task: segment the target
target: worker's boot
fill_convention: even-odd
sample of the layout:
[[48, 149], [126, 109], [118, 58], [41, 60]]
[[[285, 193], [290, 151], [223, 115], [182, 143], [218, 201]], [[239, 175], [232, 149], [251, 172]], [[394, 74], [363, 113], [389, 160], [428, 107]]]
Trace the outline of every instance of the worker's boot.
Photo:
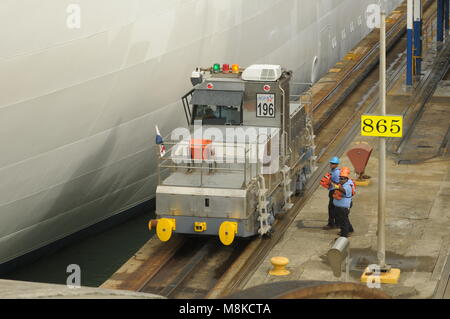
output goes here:
[[334, 225], [327, 224], [327, 225], [321, 228], [324, 230], [330, 230], [339, 228], [338, 226]]

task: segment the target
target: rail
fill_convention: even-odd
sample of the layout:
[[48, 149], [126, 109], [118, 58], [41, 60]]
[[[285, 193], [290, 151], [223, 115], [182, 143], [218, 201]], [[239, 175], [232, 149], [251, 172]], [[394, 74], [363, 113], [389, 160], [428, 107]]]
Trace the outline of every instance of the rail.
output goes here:
[[433, 95], [439, 83], [445, 76], [448, 72], [450, 68], [450, 41], [443, 44], [441, 49], [437, 54], [435, 64], [431, 71], [428, 74], [424, 81], [421, 82], [420, 94], [417, 95], [409, 107], [404, 111], [403, 116], [406, 118], [408, 114], [412, 114], [412, 118], [404, 122], [404, 132], [403, 136], [398, 143], [395, 143], [395, 150], [392, 152], [397, 155], [401, 154], [403, 148], [413, 132], [416, 125], [424, 113], [426, 105]]

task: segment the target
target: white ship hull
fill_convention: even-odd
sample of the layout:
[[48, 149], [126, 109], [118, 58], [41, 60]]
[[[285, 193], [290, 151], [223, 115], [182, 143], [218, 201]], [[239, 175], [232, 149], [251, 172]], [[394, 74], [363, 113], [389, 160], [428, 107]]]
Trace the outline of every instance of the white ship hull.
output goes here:
[[[258, 63], [280, 64], [294, 71], [297, 81], [307, 82], [318, 78], [370, 31], [366, 25], [365, 10], [373, 0], [233, 0], [222, 1], [200, 0], [183, 1], [129, 0], [77, 0], [80, 10], [80, 28], [70, 28], [75, 12], [69, 6], [72, 0], [1, 0], [0, 6], [0, 143], [2, 152], [0, 158], [0, 265], [49, 244], [155, 197], [156, 167], [154, 140], [156, 123], [166, 136], [173, 128], [186, 125], [180, 98], [190, 87], [189, 76], [195, 67], [223, 63], [246, 65]], [[388, 1], [390, 10], [402, 1]]]

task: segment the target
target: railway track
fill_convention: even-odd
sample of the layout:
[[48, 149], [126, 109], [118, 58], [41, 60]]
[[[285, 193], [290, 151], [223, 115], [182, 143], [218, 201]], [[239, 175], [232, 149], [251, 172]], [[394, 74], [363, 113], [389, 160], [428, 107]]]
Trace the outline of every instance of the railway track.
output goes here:
[[[242, 289], [267, 254], [283, 236], [284, 232], [291, 224], [301, 209], [315, 190], [328, 166], [326, 159], [332, 155], [342, 155], [358, 132], [360, 115], [373, 112], [378, 104], [378, 90], [377, 45], [337, 83], [334, 89], [313, 106], [317, 139], [316, 143], [319, 156], [318, 163], [322, 163], [307, 185], [307, 190], [302, 197], [293, 199], [294, 207], [280, 219], [275, 222], [272, 238], [254, 238], [250, 240], [241, 239], [229, 247], [225, 247], [215, 238], [174, 236], [169, 245], [164, 243], [156, 246], [152, 255], [153, 260], [142, 268], [146, 271], [136, 276], [127, 287], [121, 288], [162, 295], [169, 298], [216, 298], [225, 296]], [[389, 39], [391, 49], [387, 56], [388, 74], [388, 89], [392, 86], [402, 73], [405, 66], [404, 50], [407, 44], [402, 36], [405, 20], [400, 18], [390, 30]], [[425, 27], [433, 18], [432, 10], [428, 10], [425, 15], [426, 19]], [[426, 8], [433, 8], [433, 3]]]
[[450, 251], [448, 255], [447, 253], [447, 259], [442, 271], [441, 276], [439, 280], [439, 284], [437, 285], [436, 290], [434, 294], [433, 299], [450, 299]]
[[[411, 138], [417, 126], [423, 117], [428, 108], [428, 104], [431, 100], [436, 90], [438, 85], [441, 80], [450, 78], [450, 43], [447, 42], [442, 44], [442, 45], [436, 53], [435, 63], [431, 71], [427, 74], [427, 78], [422, 81], [422, 85], [420, 88], [420, 93], [418, 97], [414, 99], [410, 105], [405, 111], [403, 115], [407, 120], [404, 126], [405, 135], [397, 142], [393, 141], [391, 153], [401, 158], [406, 145]], [[425, 150], [418, 159], [399, 159], [398, 164], [413, 164], [429, 160], [441, 155], [442, 152], [448, 141], [443, 141], [441, 147], [436, 154], [430, 154], [429, 150]], [[435, 120], [439, 122], [439, 116], [435, 116]], [[430, 141], [430, 143], [439, 143], [439, 141]]]
[[216, 238], [194, 237], [187, 237], [182, 245], [176, 249], [171, 260], [160, 263], [164, 266], [151, 277], [138, 291], [161, 295], [170, 298], [182, 298], [193, 299], [204, 298], [231, 265], [246, 248], [250, 241], [239, 242], [238, 246], [224, 247]]
[[[312, 103], [312, 107], [315, 117], [314, 130], [319, 131], [328, 120], [332, 114], [336, 111], [345, 100], [370, 73], [375, 68], [379, 61], [379, 37], [377, 33], [373, 33], [367, 37], [368, 39], [366, 45], [371, 45], [372, 47], [362, 59], [358, 60], [346, 74], [335, 84], [333, 88], [323, 96], [319, 96], [317, 100]], [[406, 15], [404, 15], [392, 26], [386, 31], [386, 47], [389, 52], [403, 35], [406, 27]], [[435, 16], [434, 11], [436, 4], [432, 1], [427, 1], [424, 6], [425, 13], [424, 16], [424, 29], [426, 29], [431, 22], [430, 18]]]

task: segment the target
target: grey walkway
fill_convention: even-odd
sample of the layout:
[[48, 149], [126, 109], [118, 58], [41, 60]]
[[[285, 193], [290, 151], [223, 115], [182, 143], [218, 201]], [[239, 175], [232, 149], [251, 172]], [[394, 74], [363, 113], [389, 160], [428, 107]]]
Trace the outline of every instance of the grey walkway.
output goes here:
[[47, 284], [6, 280], [0, 280], [0, 299], [161, 299], [162, 297], [150, 294], [139, 293], [124, 291], [95, 288], [90, 288], [84, 287], [71, 289], [64, 285]]
[[[444, 265], [450, 245], [450, 166], [448, 161], [440, 161], [417, 165], [398, 165], [390, 158], [387, 163], [388, 190], [386, 240], [387, 262], [400, 269], [402, 272], [399, 285], [383, 285], [382, 289], [392, 296], [400, 298], [432, 298]], [[282, 239], [256, 271], [247, 284], [246, 288], [277, 281], [302, 280], [339, 281], [333, 275], [325, 255], [337, 236], [337, 230], [325, 231], [320, 228], [327, 223], [327, 191], [320, 187], [312, 196]], [[366, 171], [372, 178], [372, 185], [358, 188], [350, 218], [356, 231], [350, 238], [352, 261], [350, 275], [350, 282], [358, 282], [364, 268], [369, 264], [376, 263], [377, 237], [377, 191], [378, 153], [375, 149]], [[285, 277], [274, 277], [267, 275], [271, 267], [270, 258], [274, 256], [284, 256], [290, 259], [288, 267], [292, 274]], [[365, 138], [357, 137], [354, 141], [365, 141], [374, 146], [379, 145], [374, 138]], [[351, 166], [348, 158], [344, 156], [342, 166]]]

